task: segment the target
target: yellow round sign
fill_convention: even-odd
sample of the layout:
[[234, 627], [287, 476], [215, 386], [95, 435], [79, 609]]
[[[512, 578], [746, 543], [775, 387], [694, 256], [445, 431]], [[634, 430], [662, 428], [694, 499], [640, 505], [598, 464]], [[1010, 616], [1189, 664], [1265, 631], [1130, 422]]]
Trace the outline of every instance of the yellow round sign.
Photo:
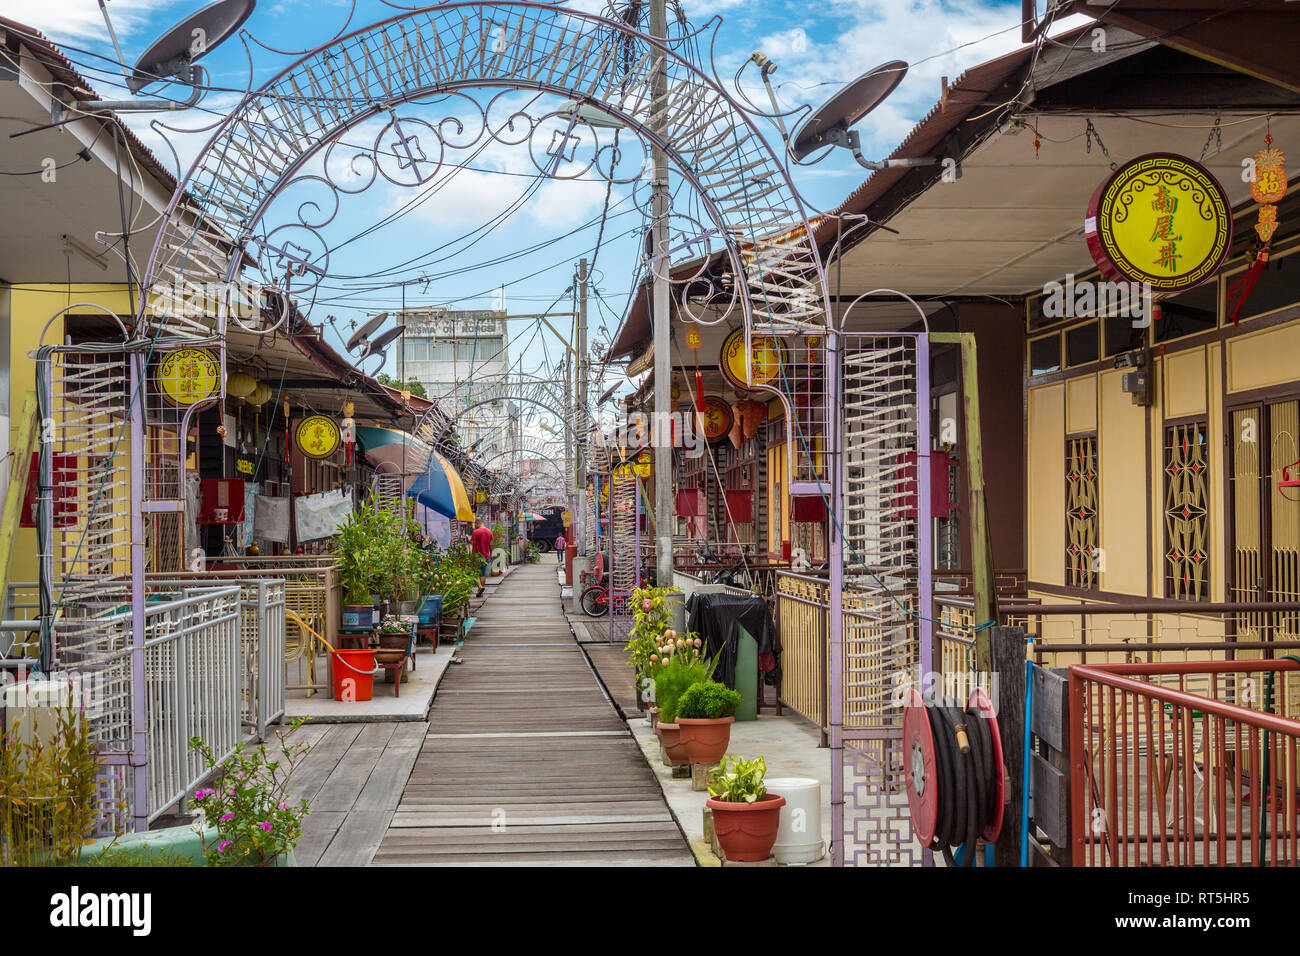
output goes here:
[[642, 450], [630, 463], [632, 471], [639, 477], [645, 479], [651, 475], [653, 467], [653, 454], [648, 450]]
[[1121, 166], [1100, 185], [1092, 198], [1085, 222], [1085, 237], [1089, 250], [1107, 279], [1146, 284], [1154, 292], [1166, 295], [1192, 288], [1210, 279], [1224, 263], [1231, 246], [1233, 228], [1231, 206], [1221, 185], [1205, 167], [1189, 159], [1173, 154], [1154, 153], [1141, 156]]
[[166, 353], [158, 365], [156, 375], [158, 384], [167, 399], [178, 406], [190, 406], [213, 398], [218, 392], [220, 385], [220, 365], [215, 355], [208, 350], [199, 348], [183, 348]]
[[724, 376], [733, 387], [744, 389], [772, 384], [780, 378], [782, 366], [788, 360], [788, 347], [775, 336], [763, 335], [751, 335], [750, 354], [746, 363], [744, 328], [731, 332], [724, 341], [721, 351], [719, 365]]
[[305, 456], [315, 459], [323, 459], [331, 456], [338, 450], [341, 440], [340, 430], [335, 420], [323, 415], [313, 415], [304, 419], [299, 423], [295, 432], [295, 442], [298, 448]]

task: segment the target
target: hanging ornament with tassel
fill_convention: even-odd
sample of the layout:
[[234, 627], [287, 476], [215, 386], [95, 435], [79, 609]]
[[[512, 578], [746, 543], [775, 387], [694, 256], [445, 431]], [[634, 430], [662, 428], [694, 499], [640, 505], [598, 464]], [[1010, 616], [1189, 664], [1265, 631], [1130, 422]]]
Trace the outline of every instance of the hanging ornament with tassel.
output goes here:
[[346, 447], [346, 464], [349, 468], [352, 464], [355, 436], [354, 405], [350, 400], [344, 404], [344, 417], [341, 423], [342, 438]]
[[1231, 318], [1234, 326], [1239, 325], [1240, 312], [1268, 263], [1272, 238], [1278, 226], [1277, 203], [1285, 196], [1288, 187], [1283, 150], [1273, 146], [1272, 132], [1266, 132], [1265, 147], [1254, 155], [1254, 173], [1250, 182], [1251, 197], [1259, 204], [1258, 220], [1254, 227], [1260, 245], [1255, 260], [1247, 271], [1227, 288], [1227, 301], [1232, 304]]

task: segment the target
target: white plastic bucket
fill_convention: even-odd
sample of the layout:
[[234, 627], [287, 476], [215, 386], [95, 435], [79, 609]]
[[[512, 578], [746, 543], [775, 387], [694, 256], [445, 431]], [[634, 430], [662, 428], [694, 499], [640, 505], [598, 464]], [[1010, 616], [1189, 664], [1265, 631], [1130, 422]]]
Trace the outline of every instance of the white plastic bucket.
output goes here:
[[824, 856], [824, 846], [821, 835], [821, 784], [816, 778], [791, 777], [787, 778], [769, 778], [765, 781], [767, 792], [782, 795], [786, 802], [780, 810], [780, 822], [773, 853], [778, 864], [806, 864], [816, 862]]

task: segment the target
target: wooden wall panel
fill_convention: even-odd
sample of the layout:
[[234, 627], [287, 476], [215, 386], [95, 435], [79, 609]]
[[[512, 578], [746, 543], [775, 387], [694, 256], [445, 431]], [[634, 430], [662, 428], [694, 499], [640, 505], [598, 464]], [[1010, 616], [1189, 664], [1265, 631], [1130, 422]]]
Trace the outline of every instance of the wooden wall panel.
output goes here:
[[1151, 474], [1147, 460], [1146, 408], [1132, 404], [1130, 396], [1121, 390], [1121, 370], [1108, 370], [1099, 374], [1099, 451], [1101, 546], [1105, 553], [1104, 571], [1101, 575], [1101, 588], [1108, 591], [1145, 596], [1148, 588], [1149, 569], [1145, 529], [1150, 521], [1148, 483]]
[[1027, 509], [1028, 547], [1028, 575], [1030, 580], [1048, 584], [1063, 585], [1065, 575], [1065, 389], [1062, 383], [1028, 389]]

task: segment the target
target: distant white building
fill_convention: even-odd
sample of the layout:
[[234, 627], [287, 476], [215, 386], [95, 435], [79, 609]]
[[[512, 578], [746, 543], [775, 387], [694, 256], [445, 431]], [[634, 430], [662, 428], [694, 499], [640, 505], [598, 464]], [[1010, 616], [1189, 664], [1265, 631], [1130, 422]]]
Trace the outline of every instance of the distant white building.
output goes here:
[[403, 381], [414, 379], [424, 385], [430, 398], [438, 399], [446, 410], [457, 415], [458, 430], [465, 448], [474, 447], [478, 460], [486, 461], [511, 447], [519, 430], [518, 409], [500, 395], [510, 365], [506, 316], [502, 311], [427, 309], [406, 311], [401, 316], [406, 328], [398, 349], [398, 377]]

